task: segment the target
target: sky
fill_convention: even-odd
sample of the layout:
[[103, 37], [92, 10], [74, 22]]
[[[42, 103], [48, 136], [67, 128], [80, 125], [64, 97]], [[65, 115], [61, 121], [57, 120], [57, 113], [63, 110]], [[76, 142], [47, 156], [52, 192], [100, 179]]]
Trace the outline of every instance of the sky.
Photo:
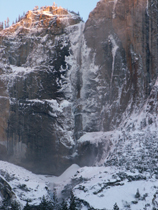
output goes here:
[[11, 25], [14, 20], [15, 23], [16, 17], [17, 19], [19, 15], [23, 15], [23, 11], [24, 12], [26, 13], [28, 10], [32, 10], [35, 6], [39, 6], [39, 8], [42, 6], [52, 6], [54, 1], [57, 5], [58, 6], [60, 6], [71, 11], [77, 12], [78, 14], [78, 11], [81, 17], [82, 17], [85, 22], [88, 18], [89, 13], [94, 9], [96, 5], [99, 0], [56, 0], [0, 0], [0, 22], [4, 22], [9, 16], [10, 24]]

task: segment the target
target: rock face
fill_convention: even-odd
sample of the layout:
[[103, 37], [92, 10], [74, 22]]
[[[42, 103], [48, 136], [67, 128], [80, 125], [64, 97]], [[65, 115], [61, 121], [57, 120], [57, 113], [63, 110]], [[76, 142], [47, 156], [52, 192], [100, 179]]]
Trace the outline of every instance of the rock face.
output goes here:
[[[47, 173], [58, 175], [74, 162], [80, 165], [95, 165], [108, 155], [114, 142], [112, 136], [103, 135], [97, 142], [92, 142], [93, 136], [85, 134], [92, 133], [104, 132], [116, 129], [126, 128], [134, 129], [137, 125], [141, 129], [157, 122], [157, 83], [158, 53], [157, 49], [158, 45], [157, 36], [158, 32], [157, 21], [158, 23], [157, 1], [129, 0], [101, 0], [90, 14], [88, 20], [85, 25], [78, 15], [57, 7], [45, 7], [40, 10], [29, 11], [21, 21], [0, 32], [0, 113], [0, 158], [23, 166], [37, 173]], [[130, 122], [128, 118], [143, 112], [141, 119]]]
[[10, 202], [11, 199], [15, 199], [16, 196], [15, 195], [10, 186], [7, 182], [8, 181], [5, 181], [1, 176], [0, 178], [0, 190], [2, 198], [9, 202]]
[[59, 174], [69, 166], [73, 162], [70, 157], [74, 143], [73, 138], [73, 128], [74, 126], [71, 103], [71, 91], [69, 87], [67, 79], [69, 72], [70, 66], [66, 63], [65, 58], [70, 55], [70, 47], [69, 32], [66, 27], [82, 22], [79, 16], [74, 13], [70, 13], [66, 10], [53, 6], [34, 11], [29, 11], [21, 21], [7, 29], [3, 30], [1, 34], [0, 41], [1, 53], [0, 51], [1, 67], [1, 94], [0, 98], [1, 102], [1, 109], [0, 114], [1, 122], [0, 143], [1, 158], [19, 164], [36, 172]]
[[[157, 40], [156, 35], [158, 31], [157, 24], [157, 1], [147, 1], [121, 0], [111, 1], [106, 0], [98, 2], [98, 3], [96, 8], [91, 12], [84, 31], [87, 46], [91, 48], [91, 56], [95, 56], [95, 63], [98, 67], [97, 76], [92, 75], [100, 81], [98, 86], [98, 81], [94, 93], [100, 97], [95, 104], [98, 115], [97, 125], [94, 124], [90, 125], [91, 129], [94, 125], [97, 131], [101, 129], [105, 131], [112, 130], [118, 126], [125, 116], [124, 113], [129, 114], [140, 111], [149, 95], [157, 77], [157, 68], [158, 64], [157, 55]], [[87, 97], [87, 104], [89, 100]]]

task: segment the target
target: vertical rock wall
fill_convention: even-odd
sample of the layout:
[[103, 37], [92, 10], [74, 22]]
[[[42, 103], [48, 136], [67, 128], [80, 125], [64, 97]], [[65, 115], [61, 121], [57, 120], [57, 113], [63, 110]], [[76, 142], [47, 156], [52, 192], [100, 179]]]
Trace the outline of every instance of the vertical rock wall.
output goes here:
[[[94, 64], [98, 66], [97, 75], [93, 74], [93, 83], [90, 77], [89, 82], [93, 88], [97, 77], [97, 90], [94, 91], [93, 97], [99, 94], [99, 98], [95, 104], [96, 112], [100, 119], [95, 127], [100, 130], [110, 130], [116, 128], [122, 120], [125, 112], [130, 115], [133, 112], [139, 112], [143, 106], [147, 98], [150, 94], [152, 88], [155, 83], [157, 76], [158, 62], [157, 58], [158, 54], [157, 46], [158, 46], [157, 36], [158, 30], [157, 23], [158, 19], [157, 6], [157, 1], [144, 1], [140, 0], [136, 1], [132, 0], [121, 0], [113, 1], [103, 0], [98, 2], [96, 8], [90, 13], [88, 21], [86, 23], [84, 33], [87, 45], [91, 50], [91, 61], [93, 60], [93, 56], [95, 56]], [[90, 100], [91, 96], [90, 97], [86, 95], [85, 100]], [[88, 86], [85, 91], [90, 93]], [[94, 123], [90, 126], [93, 127]]]
[[1, 108], [0, 113], [0, 158], [23, 166], [37, 173], [44, 173], [57, 175], [62, 173], [67, 167], [71, 165], [73, 161], [71, 156], [73, 152], [74, 142], [73, 138], [74, 120], [72, 112], [72, 102], [70, 82], [70, 67], [66, 62], [66, 58], [72, 53], [70, 49], [71, 47], [69, 38], [69, 34], [65, 27], [77, 24], [81, 21], [80, 17], [74, 13], [70, 13], [66, 10], [59, 8], [54, 10], [49, 7], [39, 11], [29, 11], [21, 21], [7, 29], [3, 30], [0, 37], [0, 62], [1, 66], [0, 77], [0, 104]]

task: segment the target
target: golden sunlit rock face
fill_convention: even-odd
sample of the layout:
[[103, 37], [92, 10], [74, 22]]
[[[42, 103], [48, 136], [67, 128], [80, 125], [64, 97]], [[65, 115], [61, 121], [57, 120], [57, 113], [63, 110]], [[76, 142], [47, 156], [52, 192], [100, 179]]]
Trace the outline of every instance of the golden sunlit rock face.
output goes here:
[[42, 28], [49, 29], [56, 31], [58, 33], [60, 33], [60, 29], [66, 27], [66, 26], [75, 24], [79, 22], [80, 20], [80, 18], [75, 17], [75, 13], [71, 13], [69, 12], [65, 9], [61, 7], [53, 6], [46, 6], [39, 9], [36, 6], [33, 11], [28, 11], [24, 17], [18, 22], [10, 27], [3, 30], [0, 35], [10, 35], [15, 32], [20, 33], [29, 33], [31, 29], [32, 30], [38, 29]]

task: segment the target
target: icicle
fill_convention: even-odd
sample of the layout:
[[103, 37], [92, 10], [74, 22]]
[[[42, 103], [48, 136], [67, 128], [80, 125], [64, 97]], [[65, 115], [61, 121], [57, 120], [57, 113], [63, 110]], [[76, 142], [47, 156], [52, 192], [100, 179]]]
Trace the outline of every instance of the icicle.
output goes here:
[[147, 0], [147, 4], [146, 9], [148, 17], [149, 15], [148, 11], [149, 5], [149, 0]]
[[113, 20], [114, 19], [116, 15], [115, 12], [116, 5], [118, 0], [114, 0], [113, 13], [112, 11], [113, 16]]
[[113, 59], [112, 64], [112, 69], [111, 78], [111, 82], [110, 83], [112, 87], [112, 81], [114, 72], [115, 60], [116, 54], [118, 47], [118, 45], [117, 45], [115, 40], [114, 39], [113, 35], [109, 35], [109, 38], [112, 44], [112, 55]]

